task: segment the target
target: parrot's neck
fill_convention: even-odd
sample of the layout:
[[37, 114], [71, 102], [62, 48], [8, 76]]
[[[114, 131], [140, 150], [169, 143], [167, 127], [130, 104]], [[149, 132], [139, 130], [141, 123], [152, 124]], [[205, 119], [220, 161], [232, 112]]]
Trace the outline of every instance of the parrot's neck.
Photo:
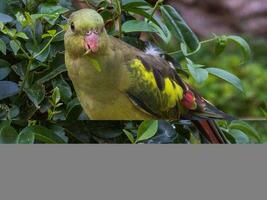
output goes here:
[[91, 91], [87, 93], [89, 94], [99, 96], [98, 92], [104, 94], [113, 90], [118, 90], [122, 91], [129, 86], [128, 71], [124, 64], [123, 60], [125, 56], [124, 52], [119, 48], [114, 43], [113, 39], [109, 37], [105, 39], [105, 48], [101, 48], [99, 52], [92, 54], [82, 55], [78, 57], [73, 57], [67, 54], [66, 55], [66, 61], [70, 60], [70, 65], [66, 66], [68, 67], [69, 75], [74, 83], [75, 87], [79, 87], [79, 90], [86, 91]]

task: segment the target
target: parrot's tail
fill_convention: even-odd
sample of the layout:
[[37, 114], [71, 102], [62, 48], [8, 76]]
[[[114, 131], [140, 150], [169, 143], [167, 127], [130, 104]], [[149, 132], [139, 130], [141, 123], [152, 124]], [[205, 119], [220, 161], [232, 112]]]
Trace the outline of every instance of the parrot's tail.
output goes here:
[[202, 120], [192, 120], [193, 124], [197, 127], [201, 134], [205, 135], [204, 136], [210, 143], [215, 144], [224, 144], [228, 143], [227, 139], [226, 138], [222, 132], [221, 130], [213, 119], [208, 120], [204, 119]]

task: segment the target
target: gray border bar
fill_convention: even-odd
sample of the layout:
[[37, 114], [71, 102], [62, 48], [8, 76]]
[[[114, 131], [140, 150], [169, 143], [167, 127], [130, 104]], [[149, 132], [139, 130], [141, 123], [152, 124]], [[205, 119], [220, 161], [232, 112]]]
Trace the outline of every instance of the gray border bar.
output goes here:
[[267, 153], [265, 145], [91, 145], [0, 145], [0, 199], [7, 200], [81, 200], [138, 200], [150, 200], [167, 200], [171, 199], [192, 200], [196, 199], [215, 200], [235, 200], [266, 199], [267, 172], [266, 157]]

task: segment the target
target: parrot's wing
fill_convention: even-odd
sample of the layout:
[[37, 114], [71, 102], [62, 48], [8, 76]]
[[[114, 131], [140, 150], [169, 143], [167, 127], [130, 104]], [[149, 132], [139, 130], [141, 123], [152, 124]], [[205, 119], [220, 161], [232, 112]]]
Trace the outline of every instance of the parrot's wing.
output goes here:
[[130, 61], [127, 66], [130, 72], [130, 77], [132, 81], [131, 87], [126, 91], [132, 101], [137, 106], [141, 109], [155, 116], [163, 118], [179, 118], [181, 111], [179, 107], [180, 103], [178, 103], [182, 100], [184, 91], [186, 86], [180, 78], [176, 72], [167, 61], [162, 58], [158, 56], [154, 56], [147, 54], [140, 54]]
[[189, 86], [185, 83], [183, 81], [169, 62], [159, 56], [155, 56], [143, 53], [137, 56], [127, 64], [132, 82], [130, 87], [128, 88], [127, 93], [132, 102], [140, 109], [157, 117], [167, 119], [179, 119], [182, 114], [185, 118], [192, 119], [214, 118], [225, 119], [229, 119], [229, 116], [216, 108], [210, 103], [203, 98]]

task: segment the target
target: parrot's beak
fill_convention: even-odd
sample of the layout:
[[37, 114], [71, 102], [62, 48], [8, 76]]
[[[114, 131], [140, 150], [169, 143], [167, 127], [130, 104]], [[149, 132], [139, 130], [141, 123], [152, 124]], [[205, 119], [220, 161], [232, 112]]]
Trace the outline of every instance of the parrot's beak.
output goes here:
[[86, 34], [84, 40], [84, 44], [86, 52], [86, 53], [90, 53], [91, 52], [96, 53], [98, 51], [99, 47], [99, 34], [96, 32], [91, 31], [87, 33]]

